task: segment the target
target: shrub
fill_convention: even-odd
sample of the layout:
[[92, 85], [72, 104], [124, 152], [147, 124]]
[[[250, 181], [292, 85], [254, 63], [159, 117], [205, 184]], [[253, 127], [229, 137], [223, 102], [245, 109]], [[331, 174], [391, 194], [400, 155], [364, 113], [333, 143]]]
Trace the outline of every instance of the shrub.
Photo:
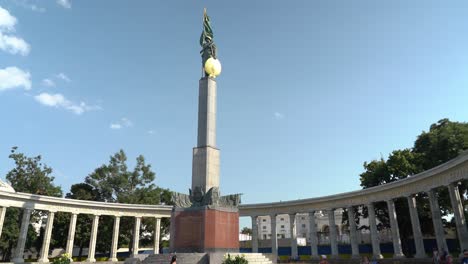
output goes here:
[[231, 254], [227, 254], [227, 258], [225, 255], [225, 258], [222, 264], [248, 264], [248, 262], [243, 255], [241, 256], [238, 255], [233, 258], [229, 255]]
[[53, 260], [53, 264], [70, 264], [71, 262], [71, 258], [69, 254], [67, 253], [63, 253], [65, 254], [60, 255], [60, 257], [56, 258]]

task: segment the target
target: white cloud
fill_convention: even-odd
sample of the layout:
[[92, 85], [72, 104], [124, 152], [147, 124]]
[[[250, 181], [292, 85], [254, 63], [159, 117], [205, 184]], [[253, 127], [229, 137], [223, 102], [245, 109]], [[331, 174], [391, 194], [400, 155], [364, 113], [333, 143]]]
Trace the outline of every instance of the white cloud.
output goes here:
[[151, 135], [155, 134], [155, 131], [153, 130], [148, 130], [147, 133]]
[[12, 32], [16, 29], [14, 27], [18, 20], [13, 16], [4, 8], [0, 7], [0, 49], [9, 53], [14, 54], [20, 54], [24, 56], [29, 54], [30, 50], [30, 46], [24, 39], [4, 33], [8, 32]]
[[9, 35], [6, 35], [1, 32], [0, 33], [0, 49], [12, 54], [20, 54], [24, 56], [28, 55], [30, 51], [30, 45], [25, 41], [21, 38]]
[[121, 129], [122, 127], [120, 124], [116, 123], [112, 123], [110, 126], [111, 129]]
[[274, 115], [275, 118], [278, 119], [282, 119], [286, 116], [285, 115], [279, 112], [275, 112]]
[[57, 0], [57, 4], [63, 7], [63, 8], [70, 9], [71, 7], [71, 0]]
[[19, 6], [23, 7], [24, 8], [32, 10], [30, 11], [40, 12], [42, 12], [41, 13], [46, 11], [46, 9], [42, 7], [40, 7], [34, 4], [30, 3], [30, 1], [26, 0], [14, 0], [13, 2]]
[[60, 73], [56, 75], [56, 77], [67, 82], [71, 82], [71, 80], [68, 76], [63, 73]]
[[50, 79], [47, 78], [42, 80], [42, 85], [48, 87], [55, 87], [56, 85], [54, 81]]
[[8, 67], [4, 69], [0, 69], [0, 91], [17, 88], [22, 87], [26, 90], [30, 90], [31, 88], [31, 76], [29, 72], [26, 72], [16, 67]]
[[110, 124], [110, 128], [115, 130], [120, 129], [126, 127], [132, 127], [133, 125], [133, 124], [128, 118], [124, 117], [118, 121]]
[[0, 6], [0, 31], [14, 31], [14, 27], [17, 22], [17, 19], [9, 13], [9, 11], [5, 9]]
[[84, 102], [76, 103], [71, 101], [66, 98], [61, 94], [57, 93], [57, 94], [42, 93], [35, 96], [35, 100], [42, 104], [46, 106], [65, 109], [71, 111], [76, 114], [79, 115], [83, 114], [84, 112], [102, 109], [98, 106], [89, 106]]

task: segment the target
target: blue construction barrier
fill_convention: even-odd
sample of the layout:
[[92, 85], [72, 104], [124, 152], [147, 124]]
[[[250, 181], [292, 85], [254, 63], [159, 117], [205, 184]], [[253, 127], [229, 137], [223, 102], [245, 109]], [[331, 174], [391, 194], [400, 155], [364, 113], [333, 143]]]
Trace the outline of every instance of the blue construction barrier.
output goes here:
[[[402, 246], [405, 252], [407, 252], [412, 255], [415, 254], [415, 250], [414, 241], [411, 239], [409, 240], [402, 241]], [[427, 253], [431, 253], [433, 249], [437, 247], [436, 239], [424, 239], [424, 248]], [[447, 239], [447, 244], [450, 252], [459, 252], [458, 240], [454, 239]], [[381, 252], [384, 254], [393, 254], [394, 252], [392, 243], [381, 243], [380, 246]], [[331, 255], [331, 249], [330, 245], [318, 245], [318, 255]], [[338, 244], [338, 250], [339, 254], [351, 254], [351, 246], [348, 244]], [[372, 254], [372, 246], [369, 244], [359, 244], [359, 252], [363, 253]], [[298, 255], [311, 255], [311, 250], [310, 246], [298, 246]], [[278, 247], [278, 255], [282, 256], [286, 256], [291, 255], [291, 247]], [[270, 246], [265, 248], [259, 248], [259, 253], [272, 253]], [[253, 249], [249, 248], [240, 248], [240, 252], [245, 253], [251, 253]]]

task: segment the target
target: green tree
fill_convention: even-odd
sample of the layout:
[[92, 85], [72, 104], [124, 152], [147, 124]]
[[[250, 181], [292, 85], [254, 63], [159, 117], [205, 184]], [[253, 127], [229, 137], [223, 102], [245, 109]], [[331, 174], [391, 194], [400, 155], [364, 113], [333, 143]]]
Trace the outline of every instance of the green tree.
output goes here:
[[[96, 168], [93, 172], [86, 177], [84, 183], [73, 185], [70, 194], [66, 197], [77, 199], [82, 199], [107, 202], [112, 202], [138, 204], [171, 204], [170, 190], [159, 188], [153, 183], [156, 178], [150, 164], [146, 164], [144, 157], [141, 155], [136, 158], [136, 164], [133, 170], [129, 170], [127, 164], [127, 157], [124, 151], [121, 150], [110, 157], [109, 163]], [[100, 217], [99, 232], [100, 236], [97, 245], [97, 250], [104, 252], [110, 251], [112, 229], [114, 221], [112, 217]], [[134, 218], [128, 217], [122, 217], [120, 223], [119, 246], [132, 246], [132, 234], [134, 223]], [[144, 237], [143, 234], [154, 233], [155, 219], [143, 218], [140, 233], [142, 236], [141, 245], [143, 246], [152, 244], [152, 237]], [[162, 232], [161, 236], [168, 232], [169, 220], [163, 219], [161, 223]], [[87, 238], [90, 227], [83, 225], [84, 229], [76, 233], [83, 232], [83, 238]]]
[[[29, 157], [24, 154], [17, 151], [18, 147], [13, 147], [9, 156], [15, 163], [15, 167], [7, 173], [6, 178], [17, 192], [22, 192], [41, 195], [53, 196], [58, 197], [62, 196], [61, 186], [57, 186], [53, 183], [54, 177], [52, 176], [53, 170], [49, 167], [41, 162], [41, 156]], [[22, 216], [22, 210], [15, 208], [8, 208], [7, 210], [0, 242], [0, 250], [3, 255], [3, 260], [10, 260], [12, 256], [12, 250], [16, 245], [19, 234], [20, 223]], [[33, 246], [37, 247], [40, 243], [38, 237], [31, 225], [28, 231], [27, 248]], [[34, 211], [31, 217], [30, 223], [38, 223], [44, 214], [38, 211]]]
[[[447, 119], [443, 119], [431, 125], [429, 132], [422, 132], [417, 138], [412, 149], [394, 150], [385, 161], [383, 158], [364, 163], [364, 172], [360, 174], [361, 185], [364, 189], [388, 183], [405, 178], [432, 168], [448, 161], [456, 157], [464, 150], [468, 149], [468, 123], [452, 122]], [[397, 199], [395, 202], [396, 210], [403, 213], [398, 215], [398, 222], [402, 239], [403, 240], [410, 238], [412, 232], [406, 199]], [[430, 216], [430, 209], [427, 197], [425, 195], [417, 196], [418, 212], [420, 216], [421, 226], [423, 233], [433, 233], [433, 228]], [[445, 187], [438, 190], [439, 196], [439, 202], [444, 216], [452, 212], [449, 196]], [[389, 227], [388, 211], [385, 203], [375, 203], [376, 215], [381, 222], [383, 227]], [[466, 196], [466, 182], [460, 188], [463, 192], [463, 196]], [[362, 214], [367, 218], [367, 209], [365, 207]]]

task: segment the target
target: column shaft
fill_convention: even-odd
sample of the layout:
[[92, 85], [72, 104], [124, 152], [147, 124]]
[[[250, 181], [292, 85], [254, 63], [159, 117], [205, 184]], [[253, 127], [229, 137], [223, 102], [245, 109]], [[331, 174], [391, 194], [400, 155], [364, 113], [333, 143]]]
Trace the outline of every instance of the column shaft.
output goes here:
[[258, 226], [257, 219], [258, 221], [258, 216], [251, 216], [252, 228], [252, 252], [254, 253], [258, 253]]
[[448, 253], [448, 247], [445, 239], [444, 232], [441, 215], [440, 209], [437, 196], [435, 192], [435, 190], [431, 189], [433, 190], [428, 191], [429, 200], [431, 209], [432, 217], [437, 244], [439, 252], [443, 251], [441, 250], [446, 250]]
[[331, 210], [327, 210], [327, 214], [329, 219], [329, 236], [330, 240], [331, 252], [333, 258], [338, 258], [338, 251], [336, 225], [335, 220], [334, 209], [329, 209]]
[[159, 250], [160, 236], [161, 222], [161, 218], [157, 217], [155, 223], [154, 243], [154, 254], [158, 254], [160, 253]]
[[348, 218], [350, 234], [350, 240], [352, 252], [352, 257], [355, 258], [359, 258], [359, 248], [357, 238], [357, 231], [355, 217], [355, 211], [353, 207], [348, 205], [347, 209], [348, 213]]
[[75, 213], [74, 212], [71, 216], [68, 233], [66, 248], [66, 254], [67, 252], [70, 256], [71, 257], [73, 256], [74, 240], [76, 228], [77, 214]]
[[452, 208], [454, 212], [456, 227], [461, 250], [468, 249], [468, 234], [466, 226], [466, 222], [464, 214], [462, 197], [461, 199], [458, 185], [455, 183], [451, 183], [448, 187]]
[[6, 212], [7, 208], [8, 207], [0, 207], [0, 237], [1, 239], [2, 230], [4, 222]]
[[40, 253], [40, 257], [38, 261], [39, 262], [45, 263], [49, 262], [48, 256], [50, 243], [53, 226], [54, 216], [54, 212], [49, 212], [48, 214], [46, 226], [45, 230], [44, 235], [42, 246]]
[[394, 258], [399, 258], [404, 257], [404, 255], [402, 251], [401, 241], [399, 232], [399, 228], [398, 224], [396, 211], [394, 201], [392, 200], [388, 200], [387, 203], [388, 211], [390, 222], [391, 227], [392, 237], [394, 252]]
[[138, 254], [139, 248], [140, 230], [141, 221], [141, 217], [135, 217], [135, 222], [133, 236], [133, 248], [132, 257], [136, 257]]
[[411, 196], [408, 196], [407, 198], [410, 214], [414, 241], [416, 250], [416, 254], [415, 257], [418, 258], [423, 258], [427, 257], [425, 253], [423, 238], [421, 230], [419, 218], [417, 210], [417, 206], [415, 197]]
[[19, 236], [16, 248], [15, 249], [14, 257], [11, 261], [17, 263], [21, 263], [25, 262], [23, 257], [25, 245], [27, 237], [28, 228], [30, 223], [30, 217], [32, 210], [33, 209], [24, 209], [23, 212], [22, 219]]
[[274, 263], [276, 263], [278, 258], [278, 246], [277, 235], [276, 218], [276, 214], [272, 214], [274, 215], [270, 215], [271, 229], [271, 239], [272, 249], [273, 259]]
[[115, 216], [114, 219], [113, 231], [111, 248], [110, 255], [110, 261], [115, 262], [117, 262], [118, 261], [117, 256], [118, 243], [119, 235], [120, 217], [121, 216]]
[[92, 228], [91, 233], [89, 246], [88, 257], [86, 261], [87, 262], [96, 262], [95, 255], [95, 250], [97, 238], [97, 234], [99, 221], [99, 215], [94, 215], [93, 218]]
[[367, 205], [369, 217], [369, 222], [371, 237], [373, 253], [373, 257], [378, 259], [382, 259], [383, 257], [381, 253], [380, 246], [379, 238], [378, 235], [376, 222], [375, 209], [373, 203], [370, 203]]
[[290, 230], [291, 254], [291, 258], [293, 259], [297, 259], [298, 257], [297, 239], [296, 228], [296, 214], [289, 214], [290, 222]]
[[311, 248], [312, 258], [318, 258], [318, 245], [317, 230], [315, 218], [315, 211], [311, 211], [310, 213], [309, 211], [309, 227]]

